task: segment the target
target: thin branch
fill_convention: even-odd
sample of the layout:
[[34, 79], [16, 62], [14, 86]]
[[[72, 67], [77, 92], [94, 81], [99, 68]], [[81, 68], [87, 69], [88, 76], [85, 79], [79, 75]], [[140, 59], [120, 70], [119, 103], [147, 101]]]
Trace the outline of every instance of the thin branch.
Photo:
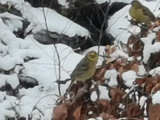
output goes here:
[[155, 11], [159, 5], [160, 4], [160, 0], [153, 11], [154, 13]]
[[111, 30], [109, 29], [112, 28], [113, 24], [114, 26], [115, 24], [118, 20], [121, 20], [119, 19], [123, 17], [123, 15], [124, 15], [128, 12], [128, 8], [124, 13], [119, 16], [112, 25], [109, 25], [111, 26], [107, 28], [107, 31]]
[[101, 31], [92, 23], [92, 22], [89, 18], [88, 16], [87, 19], [94, 28], [95, 29], [99, 32]]
[[126, 28], [118, 28], [120, 29], [128, 32], [132, 35], [135, 36], [135, 34], [134, 34]]
[[113, 58], [111, 56], [103, 55], [101, 55], [99, 54], [100, 57], [107, 58]]
[[[59, 54], [57, 48], [55, 44], [53, 44], [53, 45], [55, 49], [55, 51], [57, 55], [59, 68], [59, 74], [58, 78], [60, 81], [61, 77], [61, 63]], [[44, 9], [44, 6], [43, 8], [43, 13], [46, 27], [48, 36], [50, 36], [49, 33], [49, 31], [46, 17]], [[58, 89], [60, 97], [61, 95], [61, 91], [60, 84], [58, 84]], [[58, 40], [59, 42], [59, 39]]]
[[100, 51], [100, 44], [103, 34], [103, 29], [106, 23], [108, 13], [110, 4], [111, 2], [111, 0], [109, 0], [108, 6], [106, 11], [105, 14], [102, 25], [100, 31], [98, 42], [98, 55]]
[[129, 92], [125, 94], [122, 98], [125, 99], [131, 92], [135, 90], [135, 88], [133, 86], [129, 91]]
[[37, 107], [38, 103], [43, 99], [46, 97], [50, 96], [54, 96], [53, 95], [58, 97], [58, 95], [54, 94], [48, 94], [50, 95], [46, 95], [39, 99], [35, 105], [34, 105], [32, 109], [31, 116], [32, 118], [33, 111], [36, 109], [37, 110], [44, 116], [43, 112]]

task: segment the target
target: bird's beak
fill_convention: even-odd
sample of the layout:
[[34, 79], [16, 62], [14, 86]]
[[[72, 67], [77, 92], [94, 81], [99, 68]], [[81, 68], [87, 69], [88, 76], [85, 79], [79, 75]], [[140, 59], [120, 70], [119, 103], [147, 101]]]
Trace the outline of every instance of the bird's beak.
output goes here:
[[90, 55], [93, 60], [95, 57], [95, 55]]

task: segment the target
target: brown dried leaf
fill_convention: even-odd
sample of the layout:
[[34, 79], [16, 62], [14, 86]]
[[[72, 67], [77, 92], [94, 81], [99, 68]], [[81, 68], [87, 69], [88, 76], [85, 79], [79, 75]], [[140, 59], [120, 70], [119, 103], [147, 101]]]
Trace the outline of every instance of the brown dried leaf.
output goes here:
[[146, 80], [145, 91], [146, 92], [149, 94], [150, 94], [152, 89], [158, 82], [158, 80], [153, 77], [146, 77], [145, 80]]
[[154, 105], [150, 104], [149, 107], [149, 116], [150, 120], [159, 120], [160, 116], [160, 104], [156, 104]]
[[132, 35], [128, 38], [127, 46], [128, 45], [129, 45], [133, 44], [138, 41], [136, 36]]
[[110, 104], [111, 102], [112, 106], [113, 104], [115, 108], [116, 107], [120, 104], [119, 103], [123, 102], [122, 101], [122, 99], [125, 94], [126, 94], [125, 91], [121, 90], [123, 89], [117, 88], [112, 88], [109, 90], [109, 94], [111, 98]]
[[80, 106], [74, 111], [73, 115], [75, 119], [76, 120], [80, 120], [81, 112], [82, 106]]
[[116, 58], [114, 57], [110, 57], [112, 58], [108, 58], [106, 62], [106, 64], [108, 64], [116, 60]]
[[109, 108], [109, 101], [104, 99], [99, 99], [98, 101], [97, 99], [97, 104], [100, 112], [107, 112]]
[[122, 48], [123, 52], [127, 53], [128, 55], [129, 52], [128, 45], [124, 43], [121, 41], [120, 40], [120, 44]]
[[152, 89], [151, 92], [154, 93], [156, 93], [159, 89], [160, 91], [160, 83], [156, 84]]
[[53, 113], [52, 120], [65, 120], [67, 118], [68, 114], [68, 109], [66, 104], [64, 103], [60, 105], [58, 105], [54, 108]]
[[114, 116], [104, 112], [103, 111], [100, 115], [100, 117], [104, 118], [102, 119], [105, 120], [116, 120], [116, 118]]
[[82, 88], [78, 89], [78, 90], [75, 97], [73, 99], [72, 104], [71, 102], [72, 105], [77, 103], [76, 102], [82, 98], [82, 97], [87, 91], [88, 84], [87, 83], [85, 84], [84, 85]]
[[144, 78], [137, 78], [135, 81], [135, 83], [141, 86], [142, 87], [144, 87], [140, 85], [143, 85], [146, 81], [146, 79]]
[[137, 73], [139, 70], [139, 65], [138, 64], [134, 64], [131, 66], [131, 70], [135, 71]]
[[109, 56], [114, 52], [118, 49], [116, 47], [112, 45], [113, 46], [109, 45], [106, 45], [105, 52], [106, 50], [106, 55]]
[[157, 19], [154, 24], [156, 25], [154, 26], [160, 26], [160, 19]]
[[59, 100], [62, 101], [66, 99], [66, 97], [64, 96], [59, 96]]
[[118, 94], [118, 96], [122, 96], [126, 94], [125, 91], [121, 90], [123, 89], [117, 88], [112, 88], [111, 90], [110, 88], [110, 93], [109, 93], [111, 97], [112, 98], [116, 97]]
[[114, 65], [112, 64], [109, 65], [109, 70], [116, 69]]
[[108, 51], [106, 50], [110, 49], [111, 45], [106, 45], [105, 50]]
[[138, 116], [142, 115], [142, 110], [140, 109], [140, 105], [135, 103], [130, 106], [129, 107], [127, 110], [127, 117], [140, 117]]
[[123, 67], [122, 66], [119, 70], [118, 68], [118, 72], [121, 77], [122, 75], [122, 74], [124, 71]]
[[156, 40], [156, 42], [160, 42], [160, 29], [157, 33]]
[[106, 71], [106, 68], [105, 67], [97, 70], [96, 71], [96, 72], [93, 79], [96, 81], [97, 81], [102, 84], [103, 82], [104, 84], [104, 75]]
[[160, 26], [160, 19], [159, 18], [153, 23], [155, 24], [151, 26], [150, 29], [151, 31], [156, 27]]

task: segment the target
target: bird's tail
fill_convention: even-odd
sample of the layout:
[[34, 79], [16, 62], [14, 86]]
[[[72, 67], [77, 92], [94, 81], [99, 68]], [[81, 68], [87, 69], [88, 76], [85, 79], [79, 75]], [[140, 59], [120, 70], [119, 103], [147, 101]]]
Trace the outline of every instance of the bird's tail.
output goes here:
[[69, 93], [74, 83], [72, 80], [70, 84], [66, 90], [65, 94], [63, 95], [65, 96]]

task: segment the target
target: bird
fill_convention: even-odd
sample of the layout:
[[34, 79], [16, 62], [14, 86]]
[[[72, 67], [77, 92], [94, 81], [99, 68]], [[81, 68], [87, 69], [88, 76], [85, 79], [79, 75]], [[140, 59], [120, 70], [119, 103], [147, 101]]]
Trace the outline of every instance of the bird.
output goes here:
[[81, 82], [85, 83], [88, 80], [92, 78], [96, 70], [96, 65], [98, 61], [98, 53], [92, 50], [93, 51], [88, 52], [82, 60], [80, 60], [80, 61], [76, 66], [72, 73], [70, 74], [71, 80], [71, 82], [69, 86], [66, 91], [67, 92], [69, 92], [71, 88], [75, 82]]
[[156, 18], [155, 17], [151, 11], [145, 6], [141, 4], [138, 0], [133, 0], [131, 3], [131, 9], [130, 7], [129, 12], [130, 16], [138, 22], [142, 24], [143, 23], [146, 25], [151, 25], [151, 22], [154, 22]]

